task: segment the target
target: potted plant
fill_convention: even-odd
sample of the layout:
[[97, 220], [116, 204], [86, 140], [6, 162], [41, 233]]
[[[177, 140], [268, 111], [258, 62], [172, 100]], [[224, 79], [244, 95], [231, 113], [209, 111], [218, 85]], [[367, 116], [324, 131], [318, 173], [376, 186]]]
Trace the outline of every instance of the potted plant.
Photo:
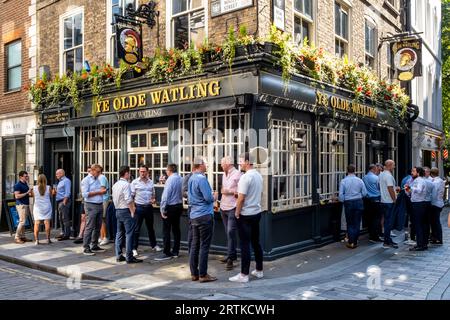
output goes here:
[[236, 50], [237, 40], [234, 31], [233, 27], [230, 26], [227, 36], [222, 46], [222, 53], [224, 61], [225, 62], [227, 63], [229, 67], [231, 73], [231, 67], [234, 60], [236, 54]]
[[238, 56], [238, 52], [243, 50], [243, 54], [248, 55], [254, 54], [258, 52], [259, 50], [256, 39], [255, 39], [253, 35], [249, 35], [247, 32], [246, 25], [241, 25], [239, 31], [239, 36], [237, 40], [238, 44], [236, 49], [236, 53]]

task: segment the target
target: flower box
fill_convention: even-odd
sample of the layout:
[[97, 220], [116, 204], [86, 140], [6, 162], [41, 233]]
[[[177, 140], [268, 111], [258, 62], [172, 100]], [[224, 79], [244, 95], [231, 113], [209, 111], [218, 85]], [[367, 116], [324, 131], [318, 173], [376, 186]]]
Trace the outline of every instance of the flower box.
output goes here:
[[265, 42], [264, 45], [264, 52], [271, 55], [278, 55], [281, 50], [281, 49], [277, 44], [270, 42]]

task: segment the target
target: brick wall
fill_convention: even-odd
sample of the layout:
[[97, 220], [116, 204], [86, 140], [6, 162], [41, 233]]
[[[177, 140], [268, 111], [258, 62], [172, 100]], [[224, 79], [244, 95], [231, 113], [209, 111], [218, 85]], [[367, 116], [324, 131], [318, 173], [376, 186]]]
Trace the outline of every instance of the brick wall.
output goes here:
[[[24, 86], [29, 84], [29, 70], [31, 66], [30, 50], [31, 44], [29, 36], [31, 21], [29, 13], [30, 0], [8, 0], [6, 1], [0, 1], [0, 115], [4, 114], [27, 111], [30, 110], [31, 105], [28, 99], [28, 94]], [[22, 88], [13, 92], [7, 92], [7, 78], [5, 45], [20, 39], [22, 40], [22, 77], [21, 75]]]

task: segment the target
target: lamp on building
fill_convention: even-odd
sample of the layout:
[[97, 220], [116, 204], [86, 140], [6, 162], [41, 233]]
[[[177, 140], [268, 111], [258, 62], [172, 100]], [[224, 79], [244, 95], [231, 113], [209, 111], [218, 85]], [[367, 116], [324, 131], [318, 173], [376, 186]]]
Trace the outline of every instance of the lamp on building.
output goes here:
[[291, 137], [290, 142], [295, 145], [299, 148], [306, 148], [307, 146], [306, 131], [304, 130], [299, 130], [301, 131], [297, 131], [297, 136]]

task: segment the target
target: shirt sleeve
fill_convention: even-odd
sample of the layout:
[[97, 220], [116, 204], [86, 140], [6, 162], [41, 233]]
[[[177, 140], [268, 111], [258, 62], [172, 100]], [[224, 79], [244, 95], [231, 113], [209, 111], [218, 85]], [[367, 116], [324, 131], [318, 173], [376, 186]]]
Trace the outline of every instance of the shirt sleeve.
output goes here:
[[389, 179], [385, 179], [388, 181], [386, 181], [387, 183], [387, 187], [394, 187], [395, 185], [395, 181], [393, 177], [389, 177]]
[[200, 190], [207, 204], [208, 203], [213, 203], [214, 201], [214, 197], [212, 191], [212, 190], [207, 179], [206, 178], [202, 178], [200, 181], [199, 188], [200, 186]]
[[89, 190], [89, 183], [88, 178], [84, 178], [81, 182], [81, 189], [82, 197], [84, 198], [88, 198]]
[[431, 194], [432, 198], [432, 200], [438, 200], [438, 187], [440, 184], [439, 185], [435, 183], [433, 183], [433, 186]]
[[136, 194], [135, 181], [132, 181], [130, 185], [131, 196], [134, 198]]
[[133, 200], [131, 196], [131, 189], [129, 184], [128, 183], [124, 189], [124, 198], [125, 202], [129, 205]]
[[234, 183], [229, 189], [229, 191], [234, 193], [237, 192], [238, 188], [238, 185], [241, 177], [241, 173], [236, 173], [235, 177], [234, 178]]
[[344, 202], [345, 199], [344, 194], [345, 196], [344, 188], [345, 186], [344, 181], [343, 179], [340, 183], [339, 192], [339, 200], [340, 202]]
[[101, 187], [103, 187], [107, 189], [108, 190], [109, 188], [107, 178], [104, 176], [102, 176], [102, 178], [100, 180]]
[[248, 187], [247, 176], [243, 175], [240, 180], [238, 184], [238, 193], [242, 194], [247, 195], [248, 189]]
[[70, 199], [71, 195], [71, 182], [70, 180], [66, 178], [65, 181], [65, 187], [64, 198], [66, 198]]
[[166, 212], [167, 200], [168, 196], [171, 186], [171, 179], [168, 179], [166, 182], [162, 195], [160, 205], [160, 211], [161, 213], [165, 213]]
[[366, 186], [365, 186], [364, 182], [360, 183], [362, 184], [362, 196], [365, 197], [366, 197], [368, 193], [367, 190]]

